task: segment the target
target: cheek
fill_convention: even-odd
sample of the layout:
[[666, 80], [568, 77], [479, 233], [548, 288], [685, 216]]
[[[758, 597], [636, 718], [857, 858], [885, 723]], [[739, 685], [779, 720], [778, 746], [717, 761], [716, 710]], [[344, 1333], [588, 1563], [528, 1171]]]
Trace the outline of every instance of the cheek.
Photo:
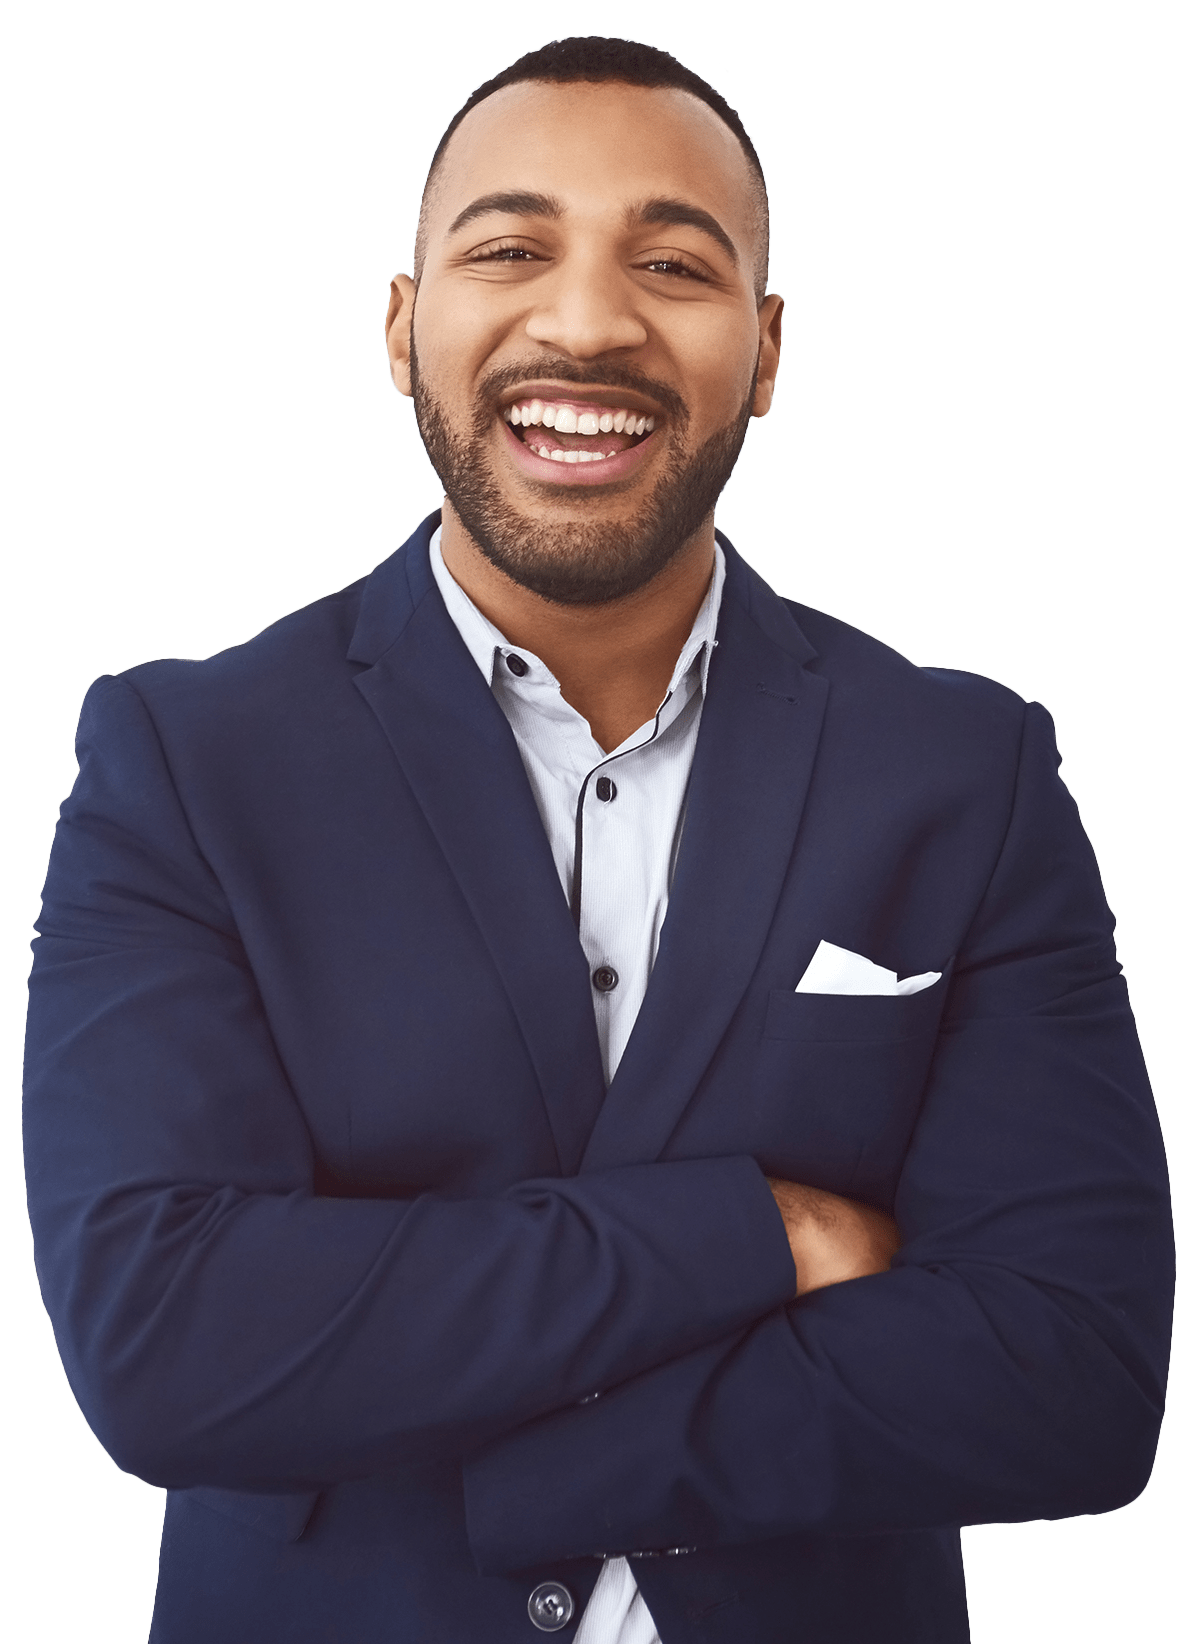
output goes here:
[[758, 334], [756, 326], [717, 325], [699, 315], [676, 340], [676, 356], [687, 384], [686, 395], [694, 411], [696, 429], [706, 435], [729, 425], [742, 409], [750, 389], [758, 353]]
[[422, 287], [414, 309], [413, 338], [422, 377], [429, 389], [444, 398], [452, 387], [456, 396], [461, 395], [463, 388], [476, 380], [506, 333], [502, 318], [459, 294], [452, 299], [436, 287], [427, 293]]

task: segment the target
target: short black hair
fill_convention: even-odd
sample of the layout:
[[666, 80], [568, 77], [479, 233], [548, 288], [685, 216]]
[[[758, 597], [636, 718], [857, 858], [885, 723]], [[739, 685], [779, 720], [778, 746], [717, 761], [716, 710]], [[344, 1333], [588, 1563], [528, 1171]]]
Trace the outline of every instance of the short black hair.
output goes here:
[[760, 160], [738, 114], [714, 88], [670, 54], [641, 42], [594, 36], [553, 41], [517, 59], [513, 64], [477, 88], [453, 117], [434, 151], [423, 193], [416, 259], [418, 280], [424, 253], [424, 224], [429, 190], [452, 136], [468, 113], [490, 96], [509, 85], [537, 80], [563, 84], [616, 82], [649, 89], [674, 88], [689, 92], [707, 105], [734, 134], [750, 166], [761, 219], [760, 249], [756, 258], [755, 289], [760, 303], [766, 287], [769, 228], [766, 182]]

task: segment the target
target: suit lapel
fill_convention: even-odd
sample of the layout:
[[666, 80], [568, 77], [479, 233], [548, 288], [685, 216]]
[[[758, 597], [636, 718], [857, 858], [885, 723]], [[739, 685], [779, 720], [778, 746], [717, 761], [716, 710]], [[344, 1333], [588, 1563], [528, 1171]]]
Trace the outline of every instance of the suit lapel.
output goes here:
[[574, 1174], [605, 1094], [588, 971], [517, 747], [505, 718], [449, 617], [429, 570], [428, 547], [437, 515], [422, 524], [407, 544], [368, 579], [349, 659], [372, 664], [354, 681], [378, 719], [482, 933], [507, 992], [538, 1077], [563, 1172]]
[[728, 575], [687, 800], [687, 812], [670, 903], [646, 1000], [588, 1145], [582, 1168], [593, 1169], [655, 1159], [662, 1152], [699, 1083], [754, 972], [795, 846], [824, 714], [827, 682], [805, 668], [815, 654], [780, 600], [721, 540], [728, 560]]

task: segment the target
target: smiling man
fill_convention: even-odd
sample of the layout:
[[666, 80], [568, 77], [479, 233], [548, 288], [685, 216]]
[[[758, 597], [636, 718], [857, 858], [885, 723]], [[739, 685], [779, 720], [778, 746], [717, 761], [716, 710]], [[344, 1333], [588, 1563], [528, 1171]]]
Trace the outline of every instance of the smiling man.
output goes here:
[[[735, 114], [720, 114], [679, 83], [641, 87], [620, 79], [568, 83], [528, 77], [572, 60], [561, 45], [516, 67], [474, 96], [435, 154], [421, 216], [415, 281], [395, 280], [387, 335], [397, 386], [414, 397], [421, 435], [447, 492], [438, 547], [449, 573], [510, 642], [532, 647], [607, 752], [656, 713], [714, 572], [713, 507], [737, 459], [749, 418], [769, 410], [779, 352], [781, 299], [765, 295], [768, 205], [757, 160]], [[591, 44], [577, 60], [661, 81], [662, 54]]]
[[622, 41], [573, 39], [531, 54], [473, 94], [437, 148], [422, 205], [415, 274], [393, 281], [387, 350], [445, 491], [443, 506], [373, 575], [205, 663], [155, 662], [92, 687], [79, 730], [80, 775], [56, 835], [32, 983], [27, 1095], [30, 1199], [43, 1292], [84, 1414], [120, 1465], [169, 1489], [153, 1635], [158, 1644], [504, 1644], [555, 1632], [587, 1644], [962, 1644], [968, 1637], [958, 1526], [1103, 1511], [1132, 1499], [1148, 1478], [1163, 1404], [1172, 1254], [1161, 1146], [1095, 863], [1062, 785], [1046, 711], [976, 677], [917, 668], [841, 622], [779, 599], [714, 529], [714, 509], [753, 417], [768, 412], [780, 351], [781, 299], [766, 294], [767, 198], [759, 162], [736, 113], [665, 53]]

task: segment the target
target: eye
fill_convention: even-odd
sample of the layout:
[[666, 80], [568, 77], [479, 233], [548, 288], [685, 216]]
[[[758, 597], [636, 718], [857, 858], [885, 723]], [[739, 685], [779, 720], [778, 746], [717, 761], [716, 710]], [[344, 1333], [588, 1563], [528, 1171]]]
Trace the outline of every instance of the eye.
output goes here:
[[643, 271], [674, 278], [680, 278], [704, 282], [708, 280], [710, 276], [701, 266], [677, 255], [657, 257], [638, 265]]
[[526, 247], [512, 242], [492, 242], [468, 254], [466, 261], [475, 264], [486, 263], [497, 264], [531, 262], [537, 260], [536, 254]]

